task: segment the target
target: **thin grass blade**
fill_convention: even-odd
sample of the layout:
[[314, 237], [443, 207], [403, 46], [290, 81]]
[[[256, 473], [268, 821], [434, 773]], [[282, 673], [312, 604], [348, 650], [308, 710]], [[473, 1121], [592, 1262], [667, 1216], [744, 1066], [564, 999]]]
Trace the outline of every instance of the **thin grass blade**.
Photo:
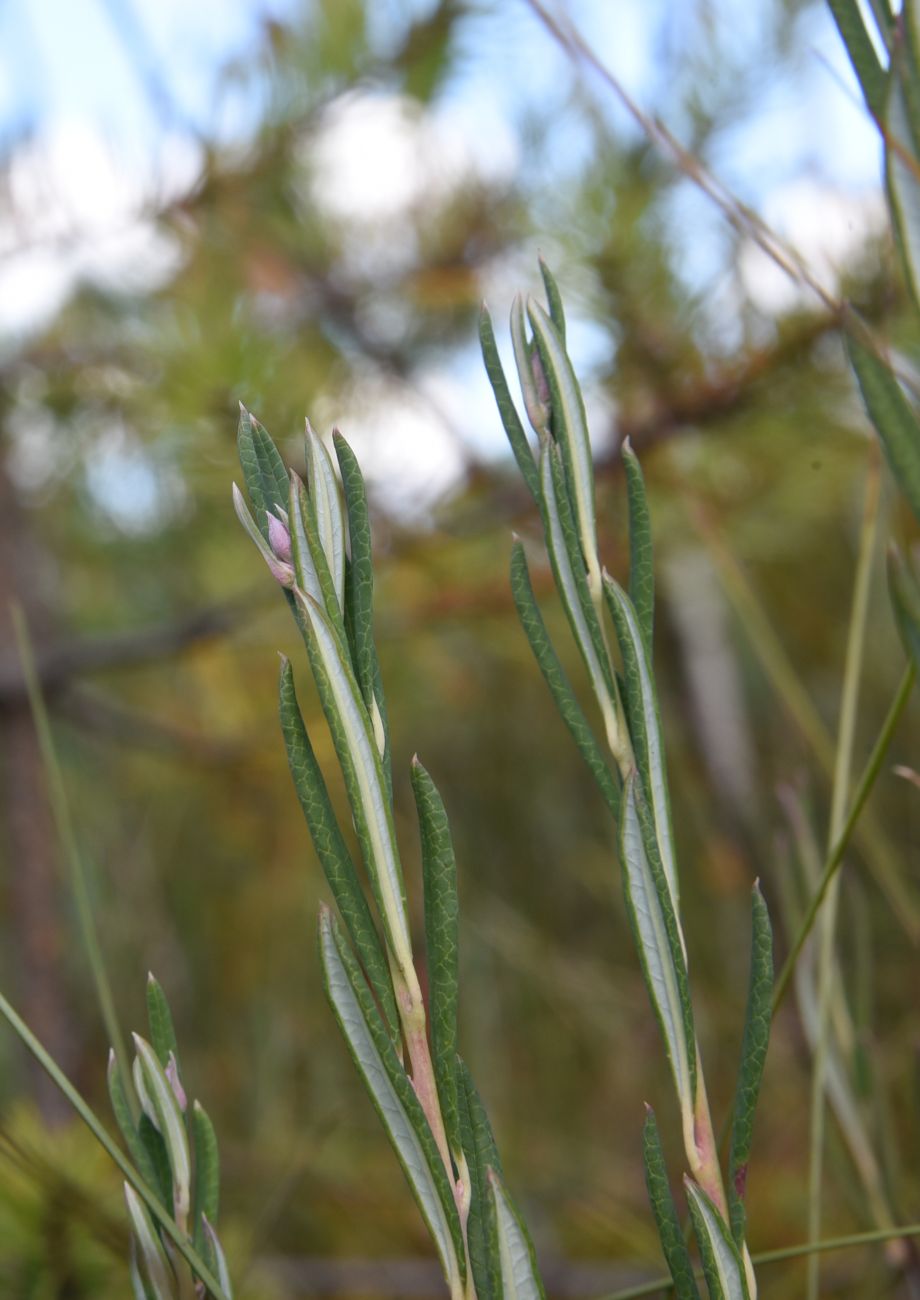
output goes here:
[[693, 1267], [674, 1200], [670, 1190], [661, 1142], [653, 1110], [647, 1106], [643, 1137], [643, 1150], [646, 1184], [664, 1256], [673, 1281], [676, 1300], [700, 1300]]
[[536, 502], [540, 501], [540, 488], [539, 475], [533, 451], [514, 403], [500, 359], [491, 318], [484, 303], [479, 320], [480, 341], [485, 368], [495, 397], [500, 417], [513, 453], [528, 489]]
[[828, 0], [829, 7], [849, 57], [870, 113], [878, 121], [883, 117], [887, 90], [887, 73], [877, 54], [857, 0]]
[[750, 1300], [743, 1262], [728, 1227], [710, 1199], [689, 1177], [685, 1177], [685, 1185], [691, 1217], [700, 1250], [704, 1273], [711, 1300]]
[[614, 818], [619, 818], [620, 801], [619, 778], [612, 773], [554, 649], [535, 598], [522, 543], [516, 539], [512, 549], [511, 574], [511, 589], [518, 615], [534, 655], [562, 718], [592, 774]]
[[399, 1019], [387, 959], [354, 863], [340, 828], [297, 701], [292, 666], [283, 658], [279, 686], [279, 713], [293, 783], [321, 866], [340, 913], [394, 1040], [399, 1040]]
[[448, 1145], [452, 1153], [458, 1154], [462, 1148], [458, 1107], [457, 1070], [459, 955], [459, 916], [456, 863], [447, 815], [442, 799], [431, 777], [416, 756], [412, 760], [411, 779], [420, 828], [423, 872], [425, 929], [428, 966], [430, 1022], [433, 1067]]
[[326, 992], [350, 1050], [388, 1134], [433, 1239], [453, 1295], [462, 1283], [465, 1269], [462, 1233], [452, 1191], [436, 1143], [411, 1083], [400, 1062], [356, 960], [349, 951], [329, 910], [323, 907], [320, 916], [320, 949]]
[[752, 894], [752, 939], [749, 986], [746, 1017], [742, 1046], [742, 1056], [733, 1110], [729, 1164], [728, 1196], [732, 1235], [740, 1251], [747, 1235], [744, 1201], [755, 1114], [766, 1059], [772, 1016], [773, 969], [773, 950], [772, 931], [768, 909], [756, 882]]
[[503, 1300], [545, 1300], [545, 1293], [538, 1268], [534, 1250], [523, 1222], [510, 1201], [498, 1173], [490, 1167], [488, 1177], [495, 1210], [502, 1292]]
[[847, 342], [849, 354], [868, 413], [881, 439], [893, 471], [916, 517], [920, 520], [920, 424], [889, 367], [849, 336]]

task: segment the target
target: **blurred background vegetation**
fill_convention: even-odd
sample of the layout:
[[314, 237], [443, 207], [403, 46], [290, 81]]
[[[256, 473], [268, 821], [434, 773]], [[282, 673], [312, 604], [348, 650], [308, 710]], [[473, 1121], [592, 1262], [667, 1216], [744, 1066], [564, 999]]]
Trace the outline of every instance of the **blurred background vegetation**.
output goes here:
[[[531, 5], [502, 0], [306, 0], [303, 4], [29, 3], [0, 10], [7, 82], [0, 121], [0, 824], [2, 824], [2, 987], [103, 1114], [104, 1042], [7, 614], [14, 597], [25, 607], [125, 1024], [141, 1026], [145, 975], [151, 968], [171, 999], [187, 1076], [215, 1120], [224, 1156], [223, 1232], [242, 1296], [440, 1293], [424, 1230], [323, 1000], [313, 942], [317, 901], [325, 895], [297, 806], [276, 721], [277, 650], [300, 661], [288, 615], [230, 509], [237, 404], [242, 399], [281, 443], [295, 466], [304, 413], [324, 433], [336, 422], [354, 444], [371, 480], [380, 638], [401, 808], [409, 809], [408, 761], [415, 750], [434, 774], [452, 817], [462, 883], [462, 1045], [491, 1110], [511, 1183], [533, 1227], [551, 1293], [594, 1296], [660, 1269], [639, 1150], [644, 1099], [659, 1106], [675, 1154], [668, 1082], [624, 914], [609, 824], [530, 657], [506, 583], [511, 531], [539, 530], [506, 454], [476, 350], [476, 314], [484, 296], [500, 323], [514, 291], [537, 288], [541, 250], [562, 283], [596, 439], [602, 552], [616, 573], [626, 550], [616, 447], [629, 434], [651, 489], [660, 577], [657, 651], [697, 1010], [716, 1116], [730, 1104], [745, 1000], [749, 885], [760, 876], [776, 918], [793, 859], [782, 798], [798, 789], [821, 837], [863, 488], [874, 454], [831, 311], [768, 263], [618, 105], [610, 85], [559, 47]], [[854, 298], [884, 336], [914, 347], [887, 237], [871, 130], [862, 119], [823, 2], [566, 5], [600, 58], [701, 159], [796, 240], [834, 296]], [[920, 1219], [916, 1055], [920, 1012], [913, 994], [920, 936], [920, 792], [886, 770], [846, 874], [842, 935], [858, 1024], [856, 1083], [899, 1215]], [[119, 1180], [16, 1044], [0, 1034], [0, 1291], [14, 1297], [124, 1296], [128, 1284]], [[775, 1027], [749, 1183], [751, 1246], [758, 1249], [802, 1240], [810, 1062], [794, 1005]], [[885, 600], [879, 557], [858, 754], [874, 737], [904, 665]], [[887, 1285], [884, 1255], [867, 1251], [831, 1258], [822, 1278], [828, 1294], [881, 1295]], [[827, 1234], [873, 1226], [833, 1135]], [[917, 763], [917, 700], [895, 739], [890, 765]], [[410, 811], [399, 830], [416, 912], [418, 845]], [[796, 1264], [762, 1273], [768, 1297], [795, 1294]], [[889, 490], [886, 525], [903, 541], [910, 531]], [[307, 699], [321, 757], [332, 757], [316, 704]]]

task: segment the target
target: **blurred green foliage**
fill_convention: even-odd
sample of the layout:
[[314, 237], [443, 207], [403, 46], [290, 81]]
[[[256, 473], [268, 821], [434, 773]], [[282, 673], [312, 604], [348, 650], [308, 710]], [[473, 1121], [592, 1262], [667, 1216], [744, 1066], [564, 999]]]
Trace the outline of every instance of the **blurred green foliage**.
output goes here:
[[[261, 417], [295, 462], [304, 410], [324, 433], [334, 419], [406, 399], [431, 367], [473, 345], [479, 298], [488, 291], [497, 320], [509, 306], [509, 273], [545, 251], [589, 345], [593, 424], [601, 451], [598, 510], [602, 556], [621, 579], [625, 542], [624, 491], [608, 455], [615, 411], [643, 460], [652, 502], [662, 597], [658, 669], [697, 1012], [716, 1117], [730, 1105], [746, 981], [749, 885], [756, 875], [774, 899], [789, 852], [775, 789], [797, 784], [823, 825], [828, 782], [776, 693], [721, 584], [708, 537], [740, 564], [822, 719], [834, 727], [863, 480], [871, 448], [833, 321], [803, 307], [774, 319], [743, 294], [740, 235], [725, 251], [723, 272], [737, 292], [723, 329], [680, 265], [688, 250], [666, 218], [684, 178], [597, 106], [601, 102], [571, 75], [519, 123], [520, 169], [497, 180], [463, 172], [401, 213], [398, 255], [382, 256], [367, 223], [331, 215], [310, 184], [316, 144], [337, 105], [358, 91], [398, 100], [413, 121], [428, 122], [457, 71], [530, 18], [499, 5], [434, 4], [416, 21], [398, 4], [385, 50], [368, 29], [369, 3], [311, 3], [298, 26], [270, 26], [251, 59], [270, 87], [263, 118], [245, 149], [207, 148], [198, 186], [155, 218], [177, 266], [160, 288], [140, 294], [86, 285], [41, 334], [6, 352], [0, 399], [9, 478], [39, 564], [22, 578], [50, 617], [49, 645], [168, 626], [174, 643], [47, 686], [124, 1024], [140, 1023], [148, 967], [169, 991], [190, 1086], [208, 1099], [223, 1151], [223, 1235], [243, 1295], [308, 1295], [270, 1264], [282, 1257], [425, 1255], [427, 1239], [322, 1000], [312, 932], [323, 885], [291, 787], [275, 713], [277, 650], [293, 652], [295, 638], [230, 510], [237, 399]], [[461, 438], [463, 472], [449, 498], [407, 521], [377, 493], [378, 636], [391, 719], [400, 840], [420, 932], [419, 864], [407, 765], [416, 750], [438, 782], [452, 820], [461, 879], [462, 1047], [486, 1100], [544, 1259], [611, 1261], [611, 1283], [660, 1266], [641, 1173], [641, 1107], [669, 1090], [613, 870], [609, 823], [529, 656], [508, 592], [509, 531], [535, 532], [527, 501], [505, 461], [478, 458]], [[116, 1177], [79, 1131], [46, 1134], [23, 1100], [30, 1087], [17, 1045], [0, 1037], [0, 1286], [21, 1298], [124, 1295], [127, 1239]], [[844, 943], [861, 944], [862, 1041], [885, 1090], [863, 1099], [887, 1155], [895, 1201], [909, 1218], [920, 1201], [913, 1055], [920, 1019], [911, 991], [916, 951], [854, 854], [844, 905]], [[809, 1060], [791, 1007], [771, 1042], [749, 1191], [753, 1249], [802, 1238]], [[661, 107], [706, 158], [723, 123], [755, 112], [765, 68], [802, 57], [790, 34], [803, 4], [767, 5], [758, 77], [744, 90], [753, 52], [700, 44], [672, 81]], [[48, 974], [68, 1009], [76, 1082], [105, 1111], [105, 1044], [61, 883], [66, 945]], [[874, 602], [857, 753], [870, 745], [904, 665], [880, 579]], [[843, 289], [913, 355], [885, 249], [867, 242]], [[872, 802], [898, 868], [909, 877], [920, 828], [917, 788], [886, 773]], [[888, 1275], [882, 1253], [826, 1264], [827, 1285], [846, 1295], [882, 1295]], [[865, 1207], [842, 1179], [828, 1195], [827, 1230], [867, 1227]], [[2, 983], [17, 994], [15, 905], [5, 896]], [[764, 1296], [793, 1294], [800, 1276], [795, 1265], [763, 1272]], [[916, 766], [917, 698], [890, 761]], [[223, 620], [212, 635], [184, 636], [188, 618], [219, 606]], [[332, 754], [314, 699], [302, 701], [321, 761]], [[558, 157], [563, 122], [578, 128], [572, 158]], [[891, 501], [892, 531], [909, 539], [911, 523]], [[451, 431], [469, 435], [464, 407], [448, 412]], [[830, 1160], [848, 1166], [832, 1134]], [[663, 1140], [676, 1149], [663, 1105]]]

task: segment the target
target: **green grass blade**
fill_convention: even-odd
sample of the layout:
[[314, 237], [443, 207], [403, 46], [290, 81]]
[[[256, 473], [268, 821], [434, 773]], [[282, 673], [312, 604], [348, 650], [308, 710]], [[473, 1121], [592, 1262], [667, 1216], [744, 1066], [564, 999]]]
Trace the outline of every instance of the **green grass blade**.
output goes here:
[[488, 1181], [488, 1172], [490, 1168], [501, 1174], [501, 1163], [488, 1117], [471, 1075], [464, 1062], [457, 1058], [459, 1109], [462, 1142], [471, 1180], [471, 1197], [467, 1228], [470, 1259], [477, 1300], [501, 1300], [501, 1281], [495, 1208]]
[[488, 1177], [495, 1210], [502, 1292], [503, 1300], [545, 1300], [545, 1294], [532, 1244], [523, 1222], [508, 1197], [498, 1173], [490, 1167]]
[[554, 276], [541, 255], [538, 260], [548, 304], [550, 318], [564, 346], [566, 339], [566, 327], [564, 307], [560, 291]]
[[295, 598], [303, 619], [308, 654], [317, 688], [343, 774], [362, 853], [391, 951], [400, 970], [408, 975], [412, 968], [412, 952], [404, 887], [391, 806], [379, 753], [361, 693], [341, 641], [320, 606], [303, 593], [295, 589]]
[[620, 794], [618, 779], [611, 771], [554, 649], [534, 595], [523, 545], [517, 538], [512, 547], [511, 576], [511, 590], [520, 621], [533, 653], [564, 723], [568, 728], [578, 749], [588, 766], [614, 818], [619, 818]]
[[623, 445], [621, 453], [626, 475], [629, 529], [630, 558], [628, 592], [635, 609], [649, 661], [652, 660], [655, 592], [652, 531], [649, 508], [641, 465], [627, 438]]
[[526, 484], [536, 502], [540, 501], [540, 490], [539, 475], [534, 455], [512, 397], [501, 362], [490, 315], [483, 303], [479, 320], [480, 341], [485, 368], [495, 397], [500, 417], [516, 461]]
[[743, 1247], [746, 1231], [744, 1199], [752, 1139], [754, 1118], [767, 1052], [772, 1014], [773, 968], [773, 952], [772, 931], [767, 906], [756, 883], [752, 893], [752, 938], [748, 1002], [742, 1048], [742, 1057], [733, 1110], [729, 1164], [728, 1195], [732, 1234], [739, 1249]]
[[743, 1262], [726, 1224], [709, 1198], [690, 1178], [685, 1176], [685, 1185], [691, 1217], [700, 1250], [704, 1273], [711, 1300], [750, 1300]]
[[680, 1104], [685, 1136], [693, 1134], [693, 1116], [696, 1093], [696, 1051], [686, 966], [669, 892], [657, 848], [657, 842], [634, 775], [629, 775], [625, 785], [620, 831], [620, 851], [627, 908], [649, 994], [662, 1034]]
[[326, 992], [351, 1053], [389, 1137], [433, 1239], [452, 1293], [456, 1294], [465, 1270], [462, 1232], [449, 1181], [434, 1138], [411, 1083], [400, 1062], [355, 958], [351, 955], [329, 910], [323, 907], [320, 916], [320, 950]]
[[830, 9], [849, 57], [870, 113], [877, 120], [881, 119], [884, 112], [887, 90], [887, 74], [878, 57], [870, 34], [864, 21], [858, 0], [828, 0]]
[[868, 413], [881, 439], [893, 471], [916, 517], [920, 520], [920, 424], [889, 367], [854, 339], [849, 336], [847, 340], [849, 354]]
[[255, 523], [267, 543], [268, 537], [267, 511], [275, 512], [278, 506], [287, 509], [289, 488], [288, 473], [273, 441], [265, 429], [241, 404], [238, 431], [238, 453], [248, 493], [253, 506]]
[[603, 579], [605, 597], [616, 631], [624, 668], [624, 697], [639, 777], [653, 818], [658, 848], [670, 894], [671, 906], [679, 925], [679, 888], [661, 723], [652, 668], [636, 611], [629, 597], [606, 572]]
[[430, 1026], [434, 1073], [449, 1149], [458, 1154], [461, 1146], [457, 1085], [459, 942], [457, 871], [447, 815], [442, 799], [431, 777], [416, 756], [412, 760], [411, 781], [420, 825], [424, 889], [424, 908], [429, 987]]
[[584, 564], [594, 573], [598, 570], [594, 489], [593, 461], [582, 394], [564, 343], [550, 317], [537, 301], [528, 299], [528, 314], [550, 391], [553, 435], [561, 449], [566, 481], [573, 504], [578, 536]]
[[695, 1281], [694, 1270], [668, 1180], [665, 1162], [654, 1112], [650, 1107], [646, 1107], [646, 1119], [643, 1132], [643, 1149], [646, 1185], [665, 1259], [673, 1281], [676, 1300], [700, 1300], [700, 1293]]
[[164, 1069], [168, 1064], [171, 1053], [178, 1069], [179, 1061], [178, 1046], [171, 1011], [164, 991], [151, 972], [147, 974], [146, 997], [148, 1020], [150, 1031], [150, 1040]]
[[297, 701], [292, 666], [283, 658], [279, 686], [279, 713], [292, 778], [317, 856], [338, 908], [392, 1035], [398, 1039], [399, 1020], [387, 959], [355, 866], [341, 831]]
[[191, 1121], [192, 1147], [194, 1159], [194, 1191], [192, 1209], [193, 1241], [196, 1249], [204, 1256], [210, 1253], [210, 1243], [203, 1220], [216, 1226], [219, 1210], [219, 1184], [220, 1172], [217, 1136], [210, 1118], [197, 1100], [192, 1104]]
[[918, 671], [920, 671], [920, 585], [914, 573], [897, 550], [893, 548], [889, 551], [888, 571], [889, 593], [899, 632], [906, 651]]

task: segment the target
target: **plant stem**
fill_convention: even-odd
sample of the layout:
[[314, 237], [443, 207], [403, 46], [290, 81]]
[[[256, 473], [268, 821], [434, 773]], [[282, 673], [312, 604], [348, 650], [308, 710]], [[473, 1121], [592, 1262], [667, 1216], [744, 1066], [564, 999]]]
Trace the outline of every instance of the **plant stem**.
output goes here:
[[163, 1207], [159, 1200], [119, 1149], [94, 1113], [63, 1072], [4, 996], [0, 993], [0, 1013], [69, 1102], [145, 1205], [160, 1226], [207, 1289], [213, 1300], [229, 1300], [215, 1276]]
[[[131, 1078], [130, 1059], [121, 1029], [96, 927], [85, 870], [75, 834], [62, 773], [37, 670], [30, 636], [24, 614], [18, 603], [12, 603], [11, 614], [22, 670], [47, 779], [50, 803], [61, 846], [70, 867], [71, 883], [82, 942], [92, 975], [97, 1001], [107, 1036], [114, 1052], [122, 1078], [126, 1083]], [[126, 1085], [125, 1090], [133, 1116], [138, 1117], [133, 1090]]]
[[[843, 828], [849, 791], [860, 683], [867, 627], [871, 574], [876, 552], [880, 478], [877, 454], [872, 459], [866, 487], [865, 501], [847, 642], [828, 834], [828, 851], [832, 850]], [[809, 1237], [814, 1240], [820, 1235], [822, 1202], [822, 1177], [825, 1131], [825, 1090], [831, 1030], [830, 1017], [840, 877], [836, 875], [828, 888], [826, 905], [822, 913], [818, 962], [818, 1021], [811, 1095], [811, 1137], [809, 1155], [808, 1220]], [[807, 1288], [808, 1300], [818, 1300], [820, 1260], [815, 1254], [809, 1258]]]
[[772, 1008], [774, 1017], [788, 989], [796, 962], [811, 931], [828, 889], [841, 863], [862, 811], [875, 783], [897, 725], [909, 699], [916, 676], [916, 668], [910, 662], [905, 670], [898, 688], [860, 779], [845, 823], [838, 838], [826, 859], [820, 881], [808, 905], [798, 933], [776, 982]]

